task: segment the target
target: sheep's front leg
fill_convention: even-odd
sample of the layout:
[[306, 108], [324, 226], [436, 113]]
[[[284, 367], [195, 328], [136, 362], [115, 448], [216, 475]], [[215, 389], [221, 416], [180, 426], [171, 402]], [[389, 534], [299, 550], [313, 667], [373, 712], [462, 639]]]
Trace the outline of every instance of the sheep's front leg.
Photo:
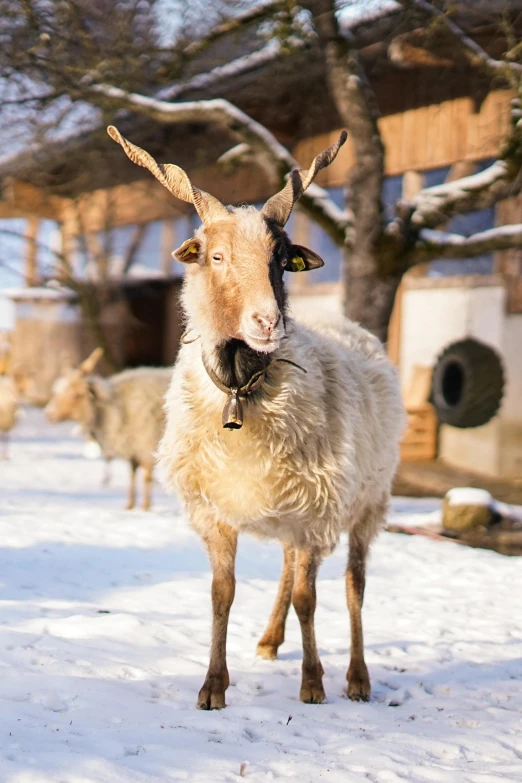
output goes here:
[[319, 553], [315, 550], [297, 550], [296, 555], [294, 584], [292, 594], [292, 602], [301, 626], [303, 649], [302, 680], [300, 692], [300, 698], [302, 702], [318, 704], [325, 702], [326, 698], [322, 683], [322, 679], [324, 671], [318, 655], [315, 636], [314, 623], [314, 617], [316, 605], [316, 581], [317, 573], [321, 560]]
[[213, 572], [212, 591], [212, 607], [213, 611], [212, 638], [209, 666], [204, 684], [199, 693], [197, 703], [198, 709], [221, 709], [225, 707], [225, 692], [229, 685], [229, 676], [226, 661], [226, 641], [229, 615], [235, 592], [235, 561], [237, 546], [237, 532], [227, 525], [217, 524], [206, 535], [205, 540]]
[[8, 461], [9, 455], [8, 451], [9, 443], [9, 431], [2, 431], [0, 434], [0, 441], [2, 444], [2, 449], [1, 458]]
[[365, 569], [369, 540], [356, 529], [350, 532], [349, 541], [349, 554], [346, 575], [346, 588], [347, 602], [350, 614], [351, 636], [351, 657], [347, 677], [348, 683], [347, 694], [350, 699], [356, 701], [369, 701], [371, 688], [368, 670], [364, 658], [363, 630], [361, 613], [365, 586]]
[[276, 659], [279, 646], [284, 642], [286, 620], [290, 606], [294, 581], [295, 548], [289, 544], [284, 544], [284, 562], [275, 604], [267, 627], [257, 647], [257, 654], [261, 657], [267, 659]]
[[144, 491], [143, 510], [150, 510], [151, 502], [151, 487], [152, 481], [153, 471], [151, 467], [143, 467], [144, 477]]
[[128, 495], [128, 499], [127, 503], [125, 507], [128, 510], [133, 509], [135, 505], [136, 493], [136, 473], [138, 465], [133, 459], [130, 462], [131, 473], [130, 471], [130, 479]]
[[110, 486], [111, 480], [111, 459], [113, 459], [109, 457], [104, 459], [104, 467], [102, 481], [102, 486], [106, 487]]

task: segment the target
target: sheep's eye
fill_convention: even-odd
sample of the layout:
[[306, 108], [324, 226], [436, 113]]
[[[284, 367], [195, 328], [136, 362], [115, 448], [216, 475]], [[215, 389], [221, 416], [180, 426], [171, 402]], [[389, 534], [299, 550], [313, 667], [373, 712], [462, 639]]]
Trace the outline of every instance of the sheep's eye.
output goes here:
[[223, 258], [222, 254], [218, 253], [214, 253], [216, 254], [213, 254], [212, 259], [215, 263], [219, 263], [222, 262]]

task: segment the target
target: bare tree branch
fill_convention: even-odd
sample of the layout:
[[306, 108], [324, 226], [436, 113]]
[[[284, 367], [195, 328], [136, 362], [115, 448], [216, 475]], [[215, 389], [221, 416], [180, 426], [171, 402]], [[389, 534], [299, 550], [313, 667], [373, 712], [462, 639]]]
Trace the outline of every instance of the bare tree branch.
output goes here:
[[[170, 103], [146, 96], [128, 92], [109, 85], [92, 85], [88, 91], [121, 107], [143, 115], [164, 124], [187, 122], [213, 123], [226, 129], [237, 143], [247, 143], [262, 167], [269, 172], [275, 185], [279, 186], [288, 172], [300, 165], [289, 152], [266, 127], [254, 120], [228, 101], [221, 99], [175, 103]], [[311, 185], [300, 200], [300, 207], [323, 227], [338, 245], [349, 243], [348, 230], [351, 224], [351, 214], [338, 208], [325, 190], [316, 185]]]
[[267, 2], [256, 5], [250, 9], [236, 15], [232, 18], [215, 27], [203, 37], [188, 44], [182, 51], [185, 56], [193, 57], [201, 52], [210, 44], [217, 39], [237, 30], [256, 20], [260, 20], [284, 7], [285, 3], [284, 0], [278, 0], [275, 2]]
[[143, 223], [136, 226], [129, 245], [126, 252], [122, 271], [122, 275], [126, 275], [135, 260], [143, 239], [149, 228], [149, 224]]
[[507, 249], [516, 248], [522, 248], [522, 224], [499, 226], [467, 237], [457, 234], [443, 232], [426, 229], [420, 232], [419, 237], [411, 256], [410, 261], [411, 265], [435, 259], [463, 259]]
[[487, 69], [490, 73], [505, 76], [511, 72], [519, 77], [522, 75], [522, 65], [515, 62], [494, 59], [475, 41], [471, 38], [454, 22], [447, 13], [441, 10], [427, 0], [398, 0], [404, 7], [413, 7], [418, 9], [441, 21], [452, 34], [456, 37], [467, 52], [472, 62], [478, 63]]
[[[227, 78], [232, 78], [262, 67], [282, 57], [281, 44], [277, 41], [272, 40], [256, 52], [240, 57], [225, 65], [216, 67], [208, 72], [198, 74], [187, 80], [161, 90], [156, 94], [156, 98], [167, 101], [173, 101], [187, 91], [207, 88]], [[303, 47], [305, 43], [297, 40], [293, 44], [296, 49]]]
[[453, 216], [491, 207], [501, 200], [518, 194], [522, 189], [522, 173], [520, 159], [502, 159], [496, 161], [489, 167], [481, 172], [437, 186], [421, 190], [410, 202], [399, 206], [399, 212], [411, 209], [410, 224], [413, 229], [434, 228]]

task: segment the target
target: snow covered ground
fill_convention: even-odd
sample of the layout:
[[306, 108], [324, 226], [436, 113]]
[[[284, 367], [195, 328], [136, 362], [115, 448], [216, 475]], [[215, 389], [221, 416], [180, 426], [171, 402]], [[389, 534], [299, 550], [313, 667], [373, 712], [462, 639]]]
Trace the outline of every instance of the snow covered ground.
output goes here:
[[[102, 463], [82, 457], [83, 445], [67, 424], [51, 428], [38, 411], [31, 411], [17, 428], [11, 462], [0, 464], [0, 783], [166, 783], [170, 781], [239, 781], [242, 763], [245, 780], [347, 783], [470, 783], [519, 782], [522, 778], [522, 588], [521, 560], [447, 543], [383, 533], [372, 553], [364, 615], [367, 657], [374, 687], [370, 704], [352, 703], [341, 697], [348, 660], [348, 622], [343, 593], [344, 545], [322, 567], [318, 591], [317, 630], [329, 702], [319, 707], [298, 702], [301, 653], [297, 620], [292, 615], [280, 660], [268, 663], [253, 655], [274, 599], [280, 564], [279, 547], [244, 539], [238, 556], [238, 587], [230, 624], [228, 708], [221, 712], [198, 712], [194, 705], [206, 669], [209, 632], [209, 570], [203, 549], [180, 514], [176, 501], [157, 490], [154, 512], [122, 511], [127, 476], [124, 464], [115, 465], [112, 488], [101, 487]], [[437, 512], [438, 501], [395, 500], [393, 516], [397, 522], [422, 521]]]

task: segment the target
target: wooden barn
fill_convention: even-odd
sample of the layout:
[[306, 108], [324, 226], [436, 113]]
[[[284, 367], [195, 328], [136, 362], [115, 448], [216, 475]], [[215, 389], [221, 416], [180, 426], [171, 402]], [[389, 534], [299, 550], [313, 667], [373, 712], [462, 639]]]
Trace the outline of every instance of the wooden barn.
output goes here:
[[[96, 247], [110, 236], [112, 247], [109, 261], [123, 268], [130, 255], [166, 282], [182, 273], [172, 266], [171, 251], [189, 236], [195, 220], [191, 207], [175, 199], [145, 171], [131, 164], [101, 129], [51, 145], [35, 155], [21, 155], [0, 163], [0, 219], [23, 218], [27, 220], [26, 277], [29, 286], [53, 277], [67, 286], [63, 263], [74, 269], [86, 266], [84, 245], [96, 257]], [[345, 28], [358, 43], [381, 114], [379, 124], [386, 151], [385, 207], [390, 211], [397, 200], [421, 189], [478, 171], [496, 158], [508, 128], [512, 92], [502, 83], [492, 88], [490, 81], [461, 59], [419, 56], [420, 48], [406, 46], [396, 9], [362, 21], [350, 21]], [[266, 126], [304, 165], [337, 137], [341, 123], [328, 93], [322, 56], [313, 47], [258, 66], [236, 77], [225, 70], [222, 79], [198, 86], [194, 80], [176, 94], [176, 100], [224, 97]], [[448, 336], [432, 338], [420, 346], [410, 319], [430, 303], [417, 292], [435, 289], [487, 290], [484, 302], [496, 297], [497, 310], [486, 310], [504, 335], [508, 320], [515, 339], [522, 322], [522, 254], [517, 251], [507, 251], [464, 261], [436, 261], [406, 277], [400, 289], [390, 329], [388, 351], [398, 365], [406, 388], [416, 365], [430, 363]], [[160, 160], [175, 162], [186, 170], [195, 184], [229, 203], [260, 203], [273, 193], [264, 171], [246, 166], [229, 171], [215, 161], [232, 146], [225, 130], [201, 122], [170, 126], [147, 119], [124, 116], [117, 122], [123, 133]], [[327, 261], [324, 267], [309, 274], [291, 276], [290, 289], [294, 311], [322, 313], [325, 318], [335, 318], [341, 311], [341, 251], [321, 228], [296, 209], [288, 228], [295, 241], [315, 248]], [[134, 309], [134, 324], [140, 323], [141, 363], [163, 363], [171, 360], [181, 328], [176, 294], [169, 293], [153, 319]], [[495, 454], [483, 470], [500, 475], [522, 472], [522, 421], [511, 415], [485, 435]], [[252, 30], [211, 44], [192, 64], [193, 75], [208, 73], [242, 55], [254, 52], [258, 42]], [[466, 234], [522, 219], [522, 199], [518, 197], [501, 202], [497, 207], [455, 218], [449, 229]], [[340, 206], [353, 158], [349, 141], [333, 165], [319, 174], [317, 181]], [[436, 446], [434, 435], [429, 450], [467, 466], [477, 446], [471, 435], [464, 444], [446, 428]], [[38, 237], [44, 225], [52, 224], [59, 240], [57, 259], [43, 270], [38, 257]], [[475, 39], [488, 49], [495, 46], [495, 25], [478, 18], [473, 31]], [[24, 329], [28, 328], [22, 317], [17, 317], [14, 339], [14, 363], [26, 364]], [[134, 349], [117, 350], [124, 337], [112, 337], [120, 365], [135, 363]], [[522, 367], [516, 366], [512, 376], [518, 378], [507, 402], [511, 411], [522, 390]], [[516, 418], [512, 459], [502, 457], [502, 443]], [[83, 327], [74, 331], [78, 355], [87, 350]], [[163, 323], [162, 352], [155, 349], [159, 312]], [[495, 344], [504, 357], [514, 352], [499, 336]], [[18, 294], [17, 310], [27, 313], [27, 300]], [[33, 312], [45, 311], [35, 291]], [[486, 320], [477, 332], [488, 340]], [[126, 283], [120, 289], [128, 293], [133, 285]], [[166, 285], [169, 291], [177, 291], [175, 282]]]

